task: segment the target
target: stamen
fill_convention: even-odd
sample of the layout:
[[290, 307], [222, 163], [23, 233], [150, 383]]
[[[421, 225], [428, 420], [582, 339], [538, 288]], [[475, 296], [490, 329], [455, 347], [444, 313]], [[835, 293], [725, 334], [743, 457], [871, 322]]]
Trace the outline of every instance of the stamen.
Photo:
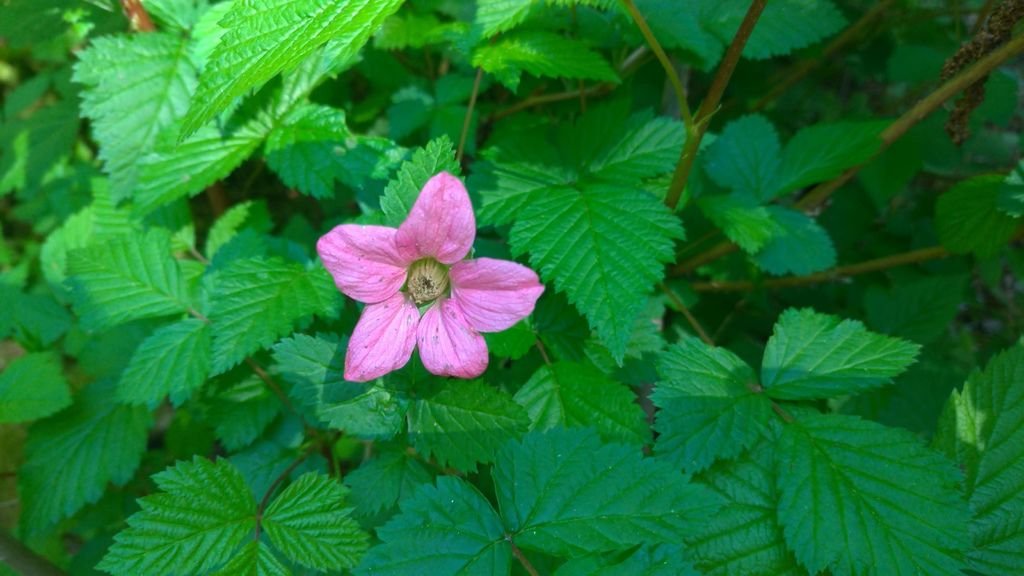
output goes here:
[[447, 267], [431, 258], [415, 261], [410, 268], [407, 283], [407, 289], [417, 305], [421, 305], [435, 300], [446, 292], [449, 284]]

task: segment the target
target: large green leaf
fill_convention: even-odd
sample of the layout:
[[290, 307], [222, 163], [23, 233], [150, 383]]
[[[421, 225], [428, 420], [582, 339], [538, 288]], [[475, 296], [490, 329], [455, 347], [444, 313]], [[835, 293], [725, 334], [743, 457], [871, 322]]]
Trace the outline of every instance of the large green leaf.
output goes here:
[[344, 59], [359, 50], [387, 17], [398, 9], [402, 0], [270, 0], [261, 2], [235, 1], [218, 25], [226, 31], [210, 55], [209, 60], [199, 79], [199, 86], [183, 124], [183, 136], [191, 134], [229, 106], [234, 99], [263, 84], [281, 72], [294, 68], [319, 47], [332, 40], [342, 47], [339, 57]]
[[872, 121], [868, 122], [845, 122], [830, 124], [819, 124], [803, 129], [787, 142], [782, 154], [778, 168], [778, 179], [765, 198], [771, 198], [792, 192], [806, 186], [838, 177], [845, 169], [864, 163], [877, 153], [882, 144], [879, 134], [885, 126], [884, 122]]
[[742, 117], [727, 124], [721, 133], [704, 155], [704, 166], [707, 173], [716, 183], [739, 192], [752, 195], [761, 200], [769, 200], [771, 191], [775, 189], [781, 147], [778, 136], [773, 125], [762, 115], [751, 115]]
[[903, 340], [869, 332], [860, 322], [818, 313], [810, 309], [788, 309], [781, 315], [767, 344], [762, 364], [762, 383], [769, 396], [788, 400], [797, 399], [830, 398], [884, 386], [901, 373], [915, 360], [920, 346]]
[[480, 46], [472, 55], [472, 64], [493, 75], [512, 90], [517, 90], [522, 72], [542, 77], [565, 78], [618, 82], [618, 76], [602, 56], [580, 41], [549, 32], [531, 31], [518, 31], [503, 35], [494, 42]]
[[779, 441], [775, 467], [780, 494], [778, 512], [787, 542], [799, 561], [813, 574], [826, 569], [838, 576], [868, 573], [898, 576], [922, 574], [951, 576], [961, 574], [969, 539], [966, 529], [968, 510], [960, 494], [961, 477], [947, 459], [927, 448], [913, 434], [849, 416], [831, 415], [805, 415], [787, 425]]
[[713, 348], [694, 338], [686, 338], [663, 354], [659, 360], [658, 371], [661, 378], [650, 399], [659, 409], [655, 426], [658, 434], [654, 453], [691, 472], [701, 471], [716, 460], [734, 458], [767, 432], [767, 424], [771, 414], [770, 400], [762, 393], [753, 370], [739, 358], [724, 348]]
[[653, 546], [642, 546], [624, 559], [619, 554], [593, 555], [569, 560], [555, 571], [554, 576], [701, 576], [693, 568], [681, 544], [660, 544]]
[[961, 392], [954, 391], [946, 407], [937, 441], [949, 455], [957, 460], [966, 476], [966, 492], [972, 514], [970, 533], [974, 545], [968, 556], [972, 568], [982, 574], [1012, 574], [1024, 571], [1024, 351], [1018, 346], [994, 357], [983, 370], [972, 373]]
[[834, 246], [827, 232], [812, 218], [800, 212], [779, 206], [768, 206], [764, 207], [773, 223], [771, 234], [754, 256], [754, 260], [760, 268], [774, 275], [792, 274], [805, 275], [824, 270], [834, 266], [836, 261], [836, 254]]
[[998, 209], [1000, 191], [1004, 184], [1004, 175], [984, 175], [962, 181], [940, 196], [936, 205], [935, 224], [939, 238], [946, 248], [955, 253], [972, 253], [982, 258], [991, 257], [1000, 251], [1011, 239], [1020, 221]]
[[191, 318], [161, 328], [140, 343], [118, 383], [116, 397], [119, 401], [131, 404], [144, 404], [154, 407], [168, 395], [175, 406], [181, 405], [205, 381], [210, 369], [211, 344], [208, 324], [200, 320]]
[[424, 147], [415, 151], [411, 158], [402, 163], [397, 173], [387, 186], [380, 200], [382, 210], [385, 215], [385, 221], [388, 225], [396, 227], [404, 221], [427, 181], [439, 172], [445, 171], [457, 176], [461, 171], [455, 159], [455, 153], [451, 140], [445, 135], [431, 141]]
[[87, 504], [98, 501], [110, 482], [121, 486], [131, 479], [142, 458], [146, 445], [151, 418], [144, 408], [121, 405], [112, 401], [114, 386], [112, 381], [101, 381], [90, 385], [81, 393], [71, 408], [31, 427], [26, 449], [27, 461], [19, 472], [19, 484], [23, 506], [21, 522], [30, 534], [42, 532], [55, 522], [73, 514]]
[[267, 165], [277, 174], [285, 184], [315, 198], [331, 198], [334, 193], [334, 182], [343, 178], [343, 167], [339, 157], [347, 151], [344, 141], [350, 134], [346, 126], [344, 113], [340, 110], [324, 106], [309, 104], [297, 108], [291, 112], [269, 133], [266, 144]]
[[0, 374], [0, 423], [15, 422], [22, 422], [46, 417], [65, 408], [72, 403], [67, 383], [64, 377], [59, 357], [51, 352], [39, 352], [25, 355], [10, 362]]
[[398, 503], [409, 500], [418, 487], [433, 482], [433, 474], [422, 461], [402, 450], [391, 450], [373, 455], [372, 459], [363, 461], [359, 467], [345, 476], [345, 483], [352, 491], [349, 497], [355, 507], [356, 513], [361, 516], [370, 516], [396, 507]]

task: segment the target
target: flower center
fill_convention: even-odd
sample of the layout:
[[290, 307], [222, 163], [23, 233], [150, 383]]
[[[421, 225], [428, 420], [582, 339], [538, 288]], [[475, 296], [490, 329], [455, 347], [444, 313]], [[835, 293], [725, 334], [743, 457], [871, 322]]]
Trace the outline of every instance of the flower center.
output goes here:
[[426, 258], [413, 263], [410, 268], [407, 283], [407, 289], [417, 305], [421, 305], [435, 300], [447, 290], [449, 284], [447, 267], [431, 258]]

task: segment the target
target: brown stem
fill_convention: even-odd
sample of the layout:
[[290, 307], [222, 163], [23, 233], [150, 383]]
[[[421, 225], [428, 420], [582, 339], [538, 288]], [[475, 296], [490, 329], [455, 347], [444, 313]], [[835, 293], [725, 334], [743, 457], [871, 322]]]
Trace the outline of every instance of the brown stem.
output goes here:
[[261, 526], [264, 512], [273, 494], [279, 485], [300, 465], [313, 453], [316, 444], [311, 444], [306, 450], [275, 478], [267, 489], [258, 505], [256, 513], [256, 523], [254, 540], [259, 541], [261, 534]]
[[708, 334], [696, 318], [692, 314], [683, 301], [664, 283], [660, 283], [659, 286], [673, 304], [684, 316], [688, 322], [704, 343], [710, 346], [716, 346], [713, 340]]
[[456, 162], [461, 163], [463, 157], [465, 146], [471, 123], [473, 110], [475, 105], [478, 94], [483, 72], [482, 68], [478, 68], [475, 78], [469, 102], [467, 108], [460, 136], [456, 157]]
[[205, 191], [213, 214], [216, 218], [220, 216], [227, 210], [229, 203], [222, 184], [218, 181], [209, 186]]
[[4, 531], [0, 530], [0, 565], [5, 565], [11, 568], [17, 573], [35, 576], [63, 576], [64, 572], [59, 569], [44, 558], [35, 553], [19, 541], [15, 539]]
[[711, 116], [716, 111], [741, 55], [746, 43], [754, 29], [758, 20], [766, 5], [766, 0], [753, 0], [719, 66], [708, 92], [697, 111], [696, 123], [687, 122], [687, 138], [673, 176], [665, 202], [671, 210], [675, 210], [688, 181], [701, 141], [706, 130]]
[[846, 277], [858, 275], [916, 263], [924, 262], [948, 257], [950, 253], [942, 246], [931, 247], [839, 267], [805, 276], [797, 276], [769, 279], [759, 283], [749, 281], [699, 282], [691, 284], [692, 289], [699, 292], [734, 292], [751, 291], [758, 287], [771, 288], [781, 288], [798, 286], [830, 281]]
[[530, 576], [539, 576], [539, 574], [534, 566], [530, 562], [523, 553], [513, 541], [511, 535], [506, 535], [506, 539], [509, 543], [513, 554]]
[[246, 357], [245, 362], [252, 370], [264, 383], [279, 399], [286, 408], [301, 419], [305, 427], [310, 428], [301, 415], [284, 392], [264, 369], [250, 357]]
[[632, 0], [621, 0], [650, 47], [655, 54], [663, 68], [674, 91], [683, 120], [688, 132], [693, 129], [694, 121], [687, 102], [686, 93], [678, 74], [661, 45], [653, 34], [642, 15], [637, 8]]
[[778, 415], [787, 423], [791, 423], [795, 421], [794, 417], [790, 414], [777, 403], [773, 401], [771, 403], [772, 410]]
[[837, 52], [861, 36], [866, 29], [893, 4], [895, 0], [882, 0], [861, 16], [859, 20], [830, 42], [817, 57], [801, 61], [780, 80], [774, 83], [772, 89], [753, 104], [750, 110], [757, 111], [761, 110], [784, 93]]
[[139, 32], [150, 32], [155, 31], [155, 27], [148, 13], [143, 6], [141, 0], [121, 0], [122, 7], [133, 28]]
[[540, 339], [539, 335], [535, 335], [535, 343], [538, 350], [540, 354], [546, 365], [551, 366], [552, 362], [546, 348]]

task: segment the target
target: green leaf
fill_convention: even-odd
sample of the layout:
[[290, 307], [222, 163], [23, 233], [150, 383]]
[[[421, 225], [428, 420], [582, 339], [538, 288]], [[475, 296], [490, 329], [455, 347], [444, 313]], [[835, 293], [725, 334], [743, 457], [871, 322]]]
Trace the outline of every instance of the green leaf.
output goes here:
[[519, 0], [480, 0], [477, 4], [477, 9], [475, 15], [474, 24], [478, 27], [483, 38], [489, 38], [498, 33], [507, 31], [522, 23], [528, 15], [535, 2], [526, 2]]
[[[48, 346], [52, 344], [67, 332], [72, 322], [72, 315], [49, 294], [24, 294], [12, 287], [9, 291], [0, 285], [0, 299], [7, 303], [9, 309], [0, 313], [0, 319], [5, 312], [9, 314], [10, 329], [14, 332], [13, 338], [27, 347], [33, 347], [37, 344]], [[4, 331], [0, 327], [0, 336]], [[1, 326], [4, 320], [0, 320]]]
[[299, 477], [274, 499], [264, 513], [262, 525], [269, 539], [287, 558], [306, 567], [323, 570], [352, 569], [367, 548], [368, 537], [350, 515], [351, 509], [344, 507], [344, 500], [347, 490], [339, 483], [321, 474], [310, 472]]
[[380, 201], [382, 210], [386, 216], [385, 223], [390, 226], [396, 227], [404, 221], [419, 195], [422, 188], [431, 177], [443, 170], [457, 176], [461, 171], [459, 165], [455, 160], [455, 152], [451, 140], [445, 135], [430, 141], [425, 147], [415, 151], [410, 159], [402, 163], [396, 175], [388, 184]]
[[697, 206], [710, 221], [720, 228], [725, 235], [748, 253], [755, 254], [774, 238], [786, 233], [773, 216], [773, 207], [759, 206], [756, 198], [746, 193], [742, 194], [716, 195], [702, 197], [697, 200]]
[[558, 556], [569, 556], [624, 549], [640, 544], [674, 543], [695, 533], [703, 522], [719, 508], [721, 502], [706, 489], [691, 483], [668, 463], [642, 457], [639, 447], [601, 443], [595, 431], [583, 429], [552, 429], [543, 434], [529, 433], [522, 441], [509, 443], [500, 451], [492, 472], [504, 526], [519, 547]]
[[122, 486], [132, 478], [145, 450], [151, 418], [144, 408], [120, 405], [111, 401], [113, 381], [100, 381], [85, 388], [71, 408], [32, 426], [26, 448], [26, 462], [19, 472], [19, 486], [23, 507], [21, 523], [28, 533], [37, 534], [43, 532], [56, 521], [71, 516], [87, 504], [98, 501], [110, 482]]
[[887, 123], [872, 121], [868, 122], [843, 122], [831, 124], [819, 124], [800, 130], [785, 146], [779, 164], [775, 186], [766, 190], [771, 192], [763, 196], [765, 200], [780, 196], [810, 185], [838, 177], [846, 169], [866, 162], [876, 154], [882, 145], [879, 135]]
[[321, 312], [327, 302], [337, 298], [335, 291], [326, 292], [302, 266], [276, 258], [264, 259], [259, 258], [234, 261], [216, 275], [210, 316], [213, 332], [213, 374], [225, 372], [253, 353], [271, 344], [292, 330], [295, 322]]
[[234, 205], [222, 214], [211, 226], [206, 238], [205, 249], [206, 257], [212, 261], [221, 247], [225, 245], [241, 231], [248, 228], [260, 232], [269, 232], [272, 225], [270, 217], [265, 204], [259, 201], [246, 201]]
[[525, 356], [533, 347], [538, 339], [536, 334], [526, 321], [521, 321], [508, 329], [501, 332], [483, 334], [489, 352], [497, 358], [509, 358], [515, 360]]
[[291, 576], [292, 572], [279, 560], [275, 556], [268, 545], [263, 542], [251, 541], [240, 550], [235, 552], [231, 561], [216, 572], [212, 576]]
[[702, 470], [718, 459], [733, 459], [767, 433], [767, 424], [771, 416], [770, 401], [760, 390], [753, 370], [739, 358], [724, 348], [711, 347], [694, 338], [686, 338], [661, 355], [658, 365], [660, 379], [650, 400], [659, 408], [655, 427], [658, 434], [654, 453], [691, 473]]
[[1015, 218], [1019, 218], [1024, 215], [1024, 184], [1018, 182], [1014, 183], [1004, 182], [1000, 187], [996, 202], [998, 209], [1002, 212]]
[[400, 502], [405, 502], [412, 498], [413, 494], [417, 488], [433, 481], [433, 473], [419, 460], [402, 450], [392, 450], [375, 455], [372, 459], [363, 461], [358, 468], [345, 476], [344, 481], [351, 489], [349, 497], [355, 507], [356, 514], [364, 517], [371, 516], [395, 507]]
[[115, 575], [160, 574], [188, 574], [209, 572], [233, 558], [246, 538], [252, 534], [256, 524], [256, 504], [242, 475], [226, 460], [210, 461], [197, 456], [191, 461], [182, 461], [153, 477], [160, 492], [139, 499], [141, 510], [128, 518], [128, 528], [118, 533], [112, 546], [97, 568]]
[[205, 381], [210, 369], [211, 343], [208, 324], [198, 319], [190, 318], [162, 327], [140, 343], [118, 383], [116, 397], [118, 401], [131, 404], [144, 404], [154, 409], [168, 394], [173, 406], [179, 406], [193, 394]]
[[802, 565], [814, 574], [827, 569], [836, 576], [873, 572], [896, 575], [959, 575], [964, 565], [963, 558], [969, 543], [965, 528], [968, 518], [966, 506], [959, 492], [961, 478], [947, 459], [923, 446], [912, 434], [846, 415], [806, 415], [787, 425], [781, 437], [776, 458], [777, 481], [780, 488], [779, 517], [789, 545]]
[[154, 227], [142, 235], [125, 236], [71, 252], [68, 256], [68, 269], [71, 279], [75, 308], [85, 328], [92, 330], [102, 330], [129, 321], [184, 313], [190, 309], [184, 281], [181, 271], [171, 253], [169, 232]]
[[451, 466], [463, 471], [475, 471], [479, 462], [492, 462], [497, 449], [509, 440], [518, 437], [527, 430], [530, 422], [525, 410], [506, 393], [479, 380], [464, 381], [448, 379], [437, 392], [418, 399], [410, 406], [408, 416], [410, 441], [425, 458], [434, 457], [440, 466]]
[[253, 443], [266, 429], [282, 409], [282, 403], [256, 374], [241, 372], [242, 376], [229, 375], [214, 381], [216, 390], [203, 402], [207, 408], [205, 419], [213, 426], [216, 437], [229, 452], [235, 452]]
[[530, 30], [504, 34], [494, 42], [479, 46], [472, 55], [472, 64], [495, 76], [501, 82], [513, 90], [517, 89], [522, 71], [540, 77], [566, 78], [586, 80], [597, 80], [618, 83], [618, 76], [604, 58], [581, 42], [554, 33]]
[[311, 410], [316, 417], [330, 428], [342, 430], [355, 437], [380, 439], [393, 437], [404, 426], [405, 410], [397, 394], [377, 381], [373, 383], [346, 382], [343, 378], [347, 339], [339, 342], [337, 338], [296, 334], [274, 345], [274, 358], [283, 377], [292, 384], [291, 396], [303, 406]]
[[810, 309], [789, 309], [782, 313], [766, 346], [761, 370], [762, 382], [769, 396], [785, 400], [826, 398], [855, 393], [889, 384], [892, 378], [902, 373], [916, 359], [920, 346], [906, 341], [869, 332], [860, 322], [818, 313]]
[[699, 576], [692, 566], [681, 545], [675, 544], [662, 544], [653, 546], [644, 546], [622, 559], [620, 555], [590, 556], [569, 560], [555, 571], [554, 576]]
[[[743, 57], [754, 59], [767, 59], [778, 55], [787, 54], [828, 37], [842, 29], [846, 22], [841, 12], [831, 0], [817, 0], [810, 2], [803, 0], [774, 0], [766, 6], [743, 51]], [[727, 43], [731, 40], [735, 33], [739, 20], [734, 16], [726, 27], [717, 30], [722, 40]], [[742, 15], [749, 5], [742, 0], [727, 0], [726, 4], [734, 6], [732, 14]], [[724, 9], [720, 6], [717, 11], [712, 9], [711, 14]], [[714, 6], [714, 2], [708, 1], [705, 5]]]
[[188, 136], [229, 106], [234, 99], [263, 84], [281, 72], [294, 68], [319, 47], [332, 40], [340, 44], [339, 59], [346, 59], [359, 50], [387, 17], [395, 12], [401, 4], [401, 0], [349, 0], [342, 2], [323, 0], [271, 0], [264, 2], [234, 2], [218, 26], [227, 30], [213, 50], [200, 77], [199, 86], [183, 124], [183, 136]]
[[940, 196], [936, 204], [935, 221], [936, 230], [943, 246], [954, 253], [973, 253], [980, 258], [991, 257], [998, 253], [1011, 239], [1018, 225], [1018, 220], [998, 210], [998, 200], [1005, 176], [992, 174], [975, 177], [961, 182]]
[[991, 359], [983, 371], [972, 372], [961, 392], [953, 391], [940, 426], [940, 434], [950, 437], [946, 452], [957, 460], [966, 477], [965, 490], [972, 515], [969, 527], [973, 546], [968, 555], [971, 568], [984, 574], [1014, 574], [1024, 570], [1024, 430], [1024, 350], [1017, 346]]
[[175, 35], [159, 33], [146, 34], [107, 36], [98, 38], [79, 54], [79, 62], [75, 65], [74, 80], [85, 85], [82, 101], [82, 114], [90, 119], [94, 137], [100, 146], [100, 157], [111, 177], [111, 188], [115, 200], [130, 197], [135, 187], [139, 159], [154, 149], [159, 133], [169, 129], [184, 115], [196, 83], [196, 69], [189, 56], [186, 41]]
[[773, 469], [774, 446], [767, 442], [761, 442], [735, 460], [720, 462], [701, 474], [700, 480], [724, 500], [725, 504], [718, 512], [708, 517], [697, 534], [686, 542], [698, 568], [705, 576], [730, 576], [738, 574], [770, 574], [774, 576], [806, 576], [787, 547], [776, 511], [779, 495]]
[[955, 318], [960, 304], [964, 299], [963, 295], [966, 277], [937, 276], [899, 282], [889, 290], [884, 290], [876, 286], [869, 287], [864, 296], [864, 304], [868, 324], [879, 331], [925, 344], [932, 342], [941, 335]]
[[525, 408], [530, 418], [530, 430], [544, 431], [557, 427], [594, 427], [604, 440], [641, 445], [649, 442], [650, 436], [644, 412], [636, 402], [636, 394], [622, 384], [611, 379], [590, 365], [567, 362], [557, 362], [552, 365], [541, 366], [527, 382], [515, 395], [515, 401]]
[[654, 35], [666, 49], [679, 49], [688, 53], [696, 63], [698, 68], [707, 71], [717, 62], [724, 50], [723, 42], [716, 37], [700, 20], [700, 4], [695, 2], [680, 4], [674, 0], [635, 0], [635, 4], [647, 22]]
[[511, 545], [505, 538], [501, 519], [487, 500], [472, 486], [461, 478], [441, 475], [437, 480], [436, 486], [428, 484], [419, 488], [413, 497], [401, 503], [402, 512], [376, 531], [382, 543], [371, 548], [355, 572], [358, 576], [405, 576], [412, 570], [424, 574], [508, 574], [511, 567]]
[[325, 106], [306, 104], [295, 109], [284, 118], [282, 124], [276, 127], [269, 133], [266, 144], [266, 157], [268, 165], [281, 179], [285, 184], [315, 198], [329, 198], [334, 196], [334, 183], [343, 178], [343, 167], [339, 157], [348, 150], [344, 142], [350, 135], [345, 123], [345, 115], [343, 111]]
[[256, 150], [265, 135], [262, 128], [255, 126], [245, 126], [229, 134], [224, 134], [212, 128], [205, 128], [188, 140], [177, 146], [158, 147], [157, 151], [142, 158], [139, 163], [137, 188], [134, 195], [136, 212], [140, 214], [147, 214], [178, 199], [197, 194], [228, 175]]
[[0, 374], [0, 423], [21, 422], [43, 418], [64, 409], [71, 404], [71, 398], [67, 383], [63, 375], [60, 358], [54, 352], [39, 352], [25, 355], [10, 362]]
[[665, 117], [654, 117], [651, 113], [642, 112], [634, 114], [623, 124], [622, 131], [612, 140], [592, 157], [587, 160], [587, 170], [595, 177], [611, 181], [621, 182], [633, 186], [637, 181], [671, 171], [678, 160], [685, 138], [684, 126], [677, 120]]
[[827, 269], [835, 265], [836, 253], [832, 242], [826, 231], [813, 219], [799, 212], [778, 206], [767, 206], [766, 210], [775, 224], [772, 236], [754, 256], [754, 260], [760, 268], [772, 274], [779, 275], [786, 274], [805, 275]]
[[742, 193], [751, 195], [761, 201], [771, 200], [771, 192], [775, 189], [779, 167], [781, 147], [778, 136], [772, 124], [762, 115], [748, 115], [728, 123], [721, 134], [708, 149], [704, 157], [704, 167], [708, 175], [719, 185]]
[[673, 239], [684, 237], [680, 223], [661, 202], [648, 194], [608, 184], [593, 184], [578, 189], [565, 187], [548, 190], [525, 209], [511, 231], [510, 242], [514, 255], [530, 252], [530, 261], [546, 281], [553, 282], [586, 317], [618, 362], [622, 360], [634, 321], [644, 303], [643, 297], [664, 275], [663, 265], [673, 259]]

